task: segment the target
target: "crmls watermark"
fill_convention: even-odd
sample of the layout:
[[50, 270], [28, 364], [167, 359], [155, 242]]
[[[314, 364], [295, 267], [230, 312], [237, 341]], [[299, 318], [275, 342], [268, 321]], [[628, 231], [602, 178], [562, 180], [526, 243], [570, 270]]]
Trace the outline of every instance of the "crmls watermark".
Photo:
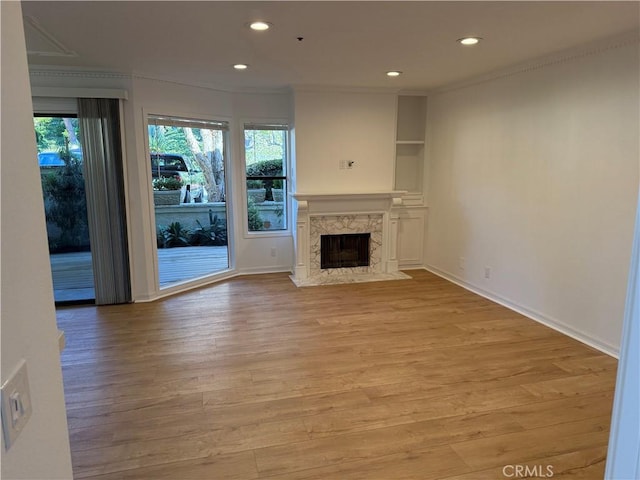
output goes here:
[[505, 465], [502, 469], [503, 475], [508, 478], [550, 478], [554, 476], [553, 465], [524, 465], [516, 464], [514, 465]]

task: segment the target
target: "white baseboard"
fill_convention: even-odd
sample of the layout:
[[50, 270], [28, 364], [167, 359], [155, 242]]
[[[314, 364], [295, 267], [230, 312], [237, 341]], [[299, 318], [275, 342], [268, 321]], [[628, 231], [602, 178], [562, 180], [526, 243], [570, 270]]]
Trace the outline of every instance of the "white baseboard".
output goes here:
[[615, 358], [619, 358], [619, 348], [602, 341], [572, 327], [563, 322], [526, 307], [520, 305], [508, 299], [463, 280], [449, 273], [432, 266], [425, 266], [424, 269], [461, 287], [516, 312], [585, 344]]
[[177, 294], [187, 292], [197, 288], [207, 286], [220, 281], [232, 278], [240, 274], [236, 271], [229, 270], [209, 277], [186, 281], [159, 291], [157, 295], [149, 295], [135, 299], [135, 303], [144, 303], [151, 302]]
[[238, 270], [238, 275], [252, 275], [257, 274], [280, 273], [292, 273], [292, 268], [289, 266], [272, 266], [270, 267], [257, 267], [243, 268]]

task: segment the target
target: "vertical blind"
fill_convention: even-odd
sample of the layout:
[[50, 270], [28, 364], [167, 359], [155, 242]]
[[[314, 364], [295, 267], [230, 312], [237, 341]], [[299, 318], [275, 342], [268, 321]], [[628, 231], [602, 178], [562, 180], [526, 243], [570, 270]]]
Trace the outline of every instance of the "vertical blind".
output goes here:
[[120, 101], [115, 99], [78, 98], [78, 116], [82, 140], [87, 201], [87, 209], [95, 285], [96, 304], [101, 305], [131, 302], [131, 288], [125, 201], [124, 170], [120, 129]]

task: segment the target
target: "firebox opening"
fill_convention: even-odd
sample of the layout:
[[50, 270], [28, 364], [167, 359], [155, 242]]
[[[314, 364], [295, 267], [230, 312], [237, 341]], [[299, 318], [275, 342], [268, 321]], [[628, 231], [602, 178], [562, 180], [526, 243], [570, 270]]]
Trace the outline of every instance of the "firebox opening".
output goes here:
[[361, 234], [321, 235], [321, 269], [338, 268], [348, 268], [365, 266], [369, 266], [370, 262], [370, 233], [363, 233]]

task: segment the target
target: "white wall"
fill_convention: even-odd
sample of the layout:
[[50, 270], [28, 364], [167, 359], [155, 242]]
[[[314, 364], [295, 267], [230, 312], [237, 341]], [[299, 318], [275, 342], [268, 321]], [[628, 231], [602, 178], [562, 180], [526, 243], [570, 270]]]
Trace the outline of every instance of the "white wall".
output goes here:
[[1, 2], [2, 41], [1, 62], [2, 77], [1, 188], [1, 315], [1, 375], [3, 383], [21, 359], [26, 359], [32, 398], [32, 416], [14, 445], [6, 452], [1, 444], [2, 479], [71, 479], [72, 475], [53, 296], [48, 257], [48, 251], [32, 116], [30, 92], [20, 2]]
[[[430, 216], [426, 249], [427, 267], [470, 286], [612, 353], [618, 352], [632, 239], [635, 204], [638, 188], [639, 129], [638, 52], [637, 43], [573, 59], [430, 97], [427, 122], [430, 169], [429, 200]], [[491, 266], [491, 279], [484, 279], [484, 266]], [[465, 257], [465, 270], [460, 268], [459, 257]]]
[[[395, 142], [396, 94], [390, 93], [325, 92], [295, 91], [295, 104], [296, 154], [297, 184], [296, 191], [302, 193], [342, 193], [388, 191], [393, 190], [393, 175]], [[352, 170], [339, 169], [340, 160], [356, 161]]]

